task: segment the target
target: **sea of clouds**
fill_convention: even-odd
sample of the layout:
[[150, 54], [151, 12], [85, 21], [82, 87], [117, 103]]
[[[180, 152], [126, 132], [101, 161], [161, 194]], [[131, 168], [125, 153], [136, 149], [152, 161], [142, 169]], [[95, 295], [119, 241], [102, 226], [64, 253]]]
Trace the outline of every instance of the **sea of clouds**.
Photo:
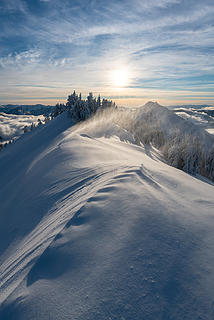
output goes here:
[[37, 125], [38, 123], [38, 119], [43, 120], [45, 116], [41, 115], [37, 116], [29, 115], [16, 115], [12, 114], [0, 113], [0, 135], [3, 141], [8, 141], [12, 139], [16, 138], [23, 134], [25, 126], [30, 127], [32, 124]]

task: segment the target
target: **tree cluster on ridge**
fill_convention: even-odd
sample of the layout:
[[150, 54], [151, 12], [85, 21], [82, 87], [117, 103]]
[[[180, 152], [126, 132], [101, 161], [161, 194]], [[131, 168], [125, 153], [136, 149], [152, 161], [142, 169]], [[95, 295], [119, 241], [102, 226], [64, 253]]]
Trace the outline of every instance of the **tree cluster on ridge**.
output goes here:
[[59, 102], [56, 106], [56, 109], [53, 115], [53, 117], [54, 117], [63, 112], [67, 110], [71, 118], [76, 122], [86, 120], [98, 111], [101, 111], [107, 108], [116, 108], [116, 107], [115, 103], [110, 100], [104, 99], [104, 97], [101, 101], [100, 94], [97, 98], [93, 96], [93, 93], [89, 93], [89, 94], [86, 99], [82, 99], [82, 97], [81, 92], [78, 96], [75, 91], [72, 94], [68, 96], [67, 102], [64, 106], [64, 104], [59, 104]]

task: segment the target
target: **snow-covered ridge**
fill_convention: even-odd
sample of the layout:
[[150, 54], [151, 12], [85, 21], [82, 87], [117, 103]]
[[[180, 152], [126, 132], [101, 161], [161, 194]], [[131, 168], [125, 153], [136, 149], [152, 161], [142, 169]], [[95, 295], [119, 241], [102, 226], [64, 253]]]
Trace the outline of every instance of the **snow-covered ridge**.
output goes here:
[[[85, 123], [71, 126], [71, 121], [64, 113], [48, 123], [23, 136], [0, 154], [1, 176], [0, 205], [0, 319], [20, 320], [37, 319], [113, 320], [124, 319], [130, 320], [149, 319], [155, 320], [168, 319], [213, 320], [214, 255], [213, 185], [201, 181], [162, 162], [158, 151], [148, 146], [138, 143], [134, 124], [138, 121], [149, 122], [149, 118], [139, 110], [139, 115], [134, 114], [131, 120], [125, 113], [113, 114], [108, 118], [101, 114]], [[154, 106], [146, 106], [149, 110]]]
[[172, 111], [154, 102], [149, 102], [140, 108], [133, 110], [126, 109], [112, 110], [97, 115], [92, 119], [83, 124], [83, 128], [91, 135], [95, 137], [116, 135], [124, 140], [124, 129], [126, 133], [126, 139], [133, 143], [142, 144], [146, 145], [151, 144], [159, 149], [169, 164], [192, 174], [199, 174], [214, 180], [214, 136], [211, 135], [202, 128], [178, 116]]
[[168, 109], [161, 106], [157, 103], [148, 102], [145, 106], [141, 108], [137, 117], [137, 121], [136, 128], [140, 130], [143, 126], [145, 134], [148, 135], [148, 131], [151, 131], [149, 140], [158, 146], [169, 163], [177, 168], [193, 174], [201, 174], [213, 180], [214, 178], [214, 137], [205, 131], [204, 128], [199, 127], [193, 123], [181, 118]]

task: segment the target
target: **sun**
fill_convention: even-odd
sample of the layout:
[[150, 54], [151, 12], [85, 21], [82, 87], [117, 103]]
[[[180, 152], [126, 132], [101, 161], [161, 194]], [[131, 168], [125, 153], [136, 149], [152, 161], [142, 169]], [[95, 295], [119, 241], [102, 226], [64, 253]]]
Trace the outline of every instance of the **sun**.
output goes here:
[[119, 69], [117, 69], [112, 71], [111, 75], [112, 83], [114, 86], [119, 88], [127, 86], [129, 82], [129, 73], [127, 69], [123, 68]]

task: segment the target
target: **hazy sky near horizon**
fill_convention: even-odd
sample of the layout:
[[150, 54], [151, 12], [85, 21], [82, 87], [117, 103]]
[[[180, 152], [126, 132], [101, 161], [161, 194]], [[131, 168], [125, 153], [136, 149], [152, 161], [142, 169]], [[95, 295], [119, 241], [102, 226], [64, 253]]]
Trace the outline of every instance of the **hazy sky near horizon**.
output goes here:
[[11, 103], [37, 103], [54, 104], [59, 101], [66, 101], [67, 95], [74, 89], [86, 94], [90, 91], [112, 99], [124, 105], [139, 105], [149, 100], [155, 100], [165, 105], [189, 103], [194, 104], [206, 103], [214, 105], [214, 0], [206, 0], [87, 0], [0, 0], [0, 104]]

